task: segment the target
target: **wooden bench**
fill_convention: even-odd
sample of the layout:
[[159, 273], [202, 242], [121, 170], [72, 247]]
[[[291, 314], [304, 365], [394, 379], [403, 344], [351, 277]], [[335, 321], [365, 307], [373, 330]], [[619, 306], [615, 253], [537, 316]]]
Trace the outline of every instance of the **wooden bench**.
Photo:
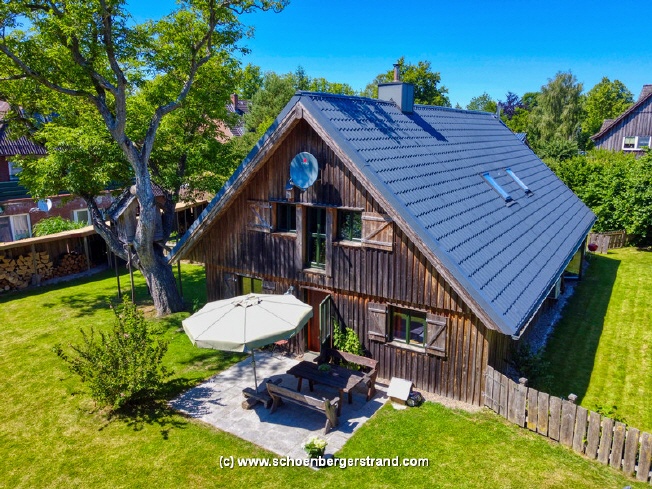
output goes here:
[[[330, 348], [322, 348], [320, 355], [315, 360], [318, 364], [327, 363], [331, 363], [336, 365], [345, 366], [348, 364], [353, 364], [359, 366], [364, 374], [364, 376], [361, 382], [367, 387], [367, 395], [366, 400], [368, 401], [375, 395], [376, 391], [375, 384], [377, 376], [377, 367], [378, 361], [373, 359]], [[343, 390], [348, 394], [348, 399], [349, 405], [352, 401], [351, 388]]]
[[267, 389], [269, 394], [272, 399], [272, 404], [270, 413], [274, 413], [278, 406], [283, 400], [315, 411], [324, 413], [327, 418], [323, 434], [327, 434], [330, 430], [338, 425], [337, 411], [338, 399], [331, 400], [324, 398], [320, 399], [299, 393], [272, 383], [267, 383]]

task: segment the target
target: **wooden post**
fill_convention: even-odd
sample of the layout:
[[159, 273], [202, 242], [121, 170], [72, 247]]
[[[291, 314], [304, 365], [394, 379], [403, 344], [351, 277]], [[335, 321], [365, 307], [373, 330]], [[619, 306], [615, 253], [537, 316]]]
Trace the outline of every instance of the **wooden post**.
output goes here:
[[182, 299], [183, 299], [182, 280], [181, 276], [181, 272], [180, 259], [177, 263], [178, 267], [178, 273], [179, 291]]
[[89, 237], [85, 236], [83, 237], [84, 249], [87, 265], [87, 270], [91, 270], [91, 265], [89, 253], [88, 240], [88, 238]]
[[131, 258], [131, 245], [130, 243], [127, 247], [128, 259], [128, 266], [130, 278], [131, 290], [131, 297], [132, 303], [136, 304], [135, 303], [135, 296], [133, 271], [132, 267]]

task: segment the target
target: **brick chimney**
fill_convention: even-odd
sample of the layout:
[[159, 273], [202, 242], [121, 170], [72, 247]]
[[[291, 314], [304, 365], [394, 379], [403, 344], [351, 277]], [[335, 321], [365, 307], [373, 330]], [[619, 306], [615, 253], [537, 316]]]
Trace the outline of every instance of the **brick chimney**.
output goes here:
[[394, 66], [394, 81], [387, 83], [380, 83], [378, 86], [378, 99], [393, 102], [399, 107], [402, 112], [407, 113], [412, 113], [414, 106], [414, 85], [410, 83], [405, 83], [400, 80], [400, 67], [397, 62]]
[[235, 110], [237, 111], [238, 107], [238, 96], [236, 93], [232, 93], [231, 96], [231, 100]]

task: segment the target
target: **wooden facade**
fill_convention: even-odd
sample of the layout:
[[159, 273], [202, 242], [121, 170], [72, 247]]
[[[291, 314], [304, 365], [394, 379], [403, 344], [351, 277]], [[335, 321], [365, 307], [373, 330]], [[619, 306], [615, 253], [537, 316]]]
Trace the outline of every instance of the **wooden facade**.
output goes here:
[[[629, 109], [615, 120], [605, 122], [599, 133], [591, 137], [595, 144], [596, 148], [605, 149], [613, 151], [631, 151], [641, 155], [644, 147], [652, 145], [652, 85], [645, 85], [638, 101]], [[637, 138], [633, 140], [626, 140], [626, 138]]]
[[[418, 388], [477, 405], [481, 405], [486, 365], [502, 365], [512, 339], [486, 327], [442, 273], [422, 252], [420, 247], [409, 237], [409, 231], [389, 218], [386, 211], [339, 156], [334, 146], [319, 135], [305, 119], [297, 118], [263, 158], [263, 162], [227, 202], [205, 233], [183, 254], [185, 258], [205, 263], [209, 301], [242, 294], [241, 277], [260, 278], [264, 292], [283, 293], [292, 287], [299, 298], [313, 304], [316, 318], [294, 339], [294, 347], [315, 349], [315, 334], [324, 342], [334, 324], [354, 328], [370, 356], [378, 361], [379, 375], [383, 378], [399, 377], [412, 380]], [[394, 307], [426, 312], [428, 344], [420, 348], [393, 340], [387, 335], [390, 310]], [[325, 263], [322, 270], [306, 266], [306, 235], [307, 215], [312, 208], [325, 209]], [[304, 192], [286, 190], [289, 174], [289, 163], [299, 152], [310, 152], [319, 161], [319, 176], [316, 182]], [[362, 212], [362, 239], [358, 241], [337, 240], [338, 214], [344, 211]], [[278, 231], [277, 212], [282, 204], [296, 207], [296, 232]], [[328, 307], [318, 307], [326, 299]]]

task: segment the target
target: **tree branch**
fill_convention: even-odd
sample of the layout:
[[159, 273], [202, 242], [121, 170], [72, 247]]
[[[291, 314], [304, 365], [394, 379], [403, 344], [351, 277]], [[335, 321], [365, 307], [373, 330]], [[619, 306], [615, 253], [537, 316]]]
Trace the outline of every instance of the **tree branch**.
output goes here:
[[23, 71], [25, 75], [37, 81], [48, 88], [60, 93], [77, 97], [85, 97], [91, 99], [92, 95], [88, 92], [81, 90], [75, 90], [66, 88], [52, 82], [51, 82], [37, 72], [33, 70], [12, 52], [7, 47], [4, 43], [0, 45], [0, 51], [13, 61], [15, 65]]

